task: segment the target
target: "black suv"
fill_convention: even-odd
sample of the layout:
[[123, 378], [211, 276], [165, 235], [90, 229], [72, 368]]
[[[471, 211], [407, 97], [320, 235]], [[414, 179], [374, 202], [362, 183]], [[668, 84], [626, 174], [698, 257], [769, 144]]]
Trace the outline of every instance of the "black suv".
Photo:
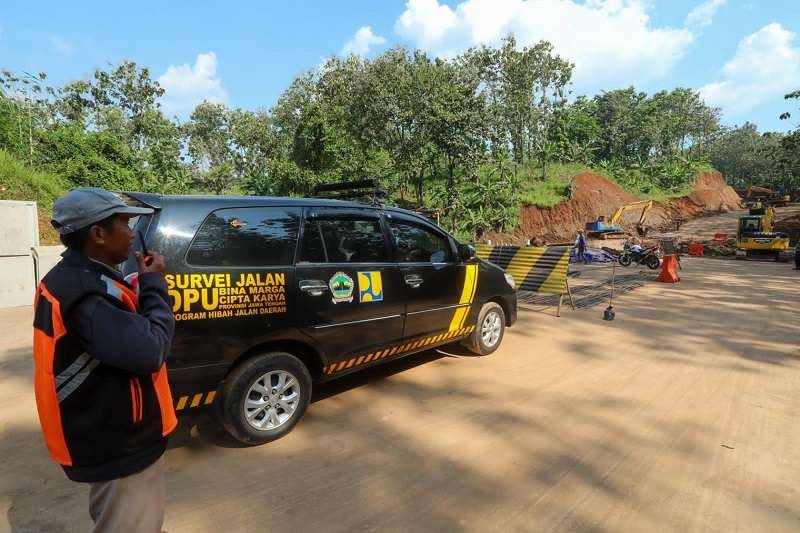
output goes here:
[[[177, 414], [216, 404], [224, 425], [237, 440], [254, 445], [286, 435], [303, 414], [311, 398], [312, 383], [327, 381], [384, 362], [459, 340], [477, 354], [486, 355], [498, 348], [506, 328], [516, 321], [517, 307], [514, 280], [499, 268], [476, 257], [473, 247], [459, 243], [430, 220], [407, 210], [326, 199], [176, 196], [124, 193], [129, 202], [155, 208], [155, 214], [135, 220], [135, 229], [143, 234], [146, 247], [166, 255], [166, 277], [177, 325], [168, 368]], [[124, 273], [136, 272], [132, 260], [124, 265]]]

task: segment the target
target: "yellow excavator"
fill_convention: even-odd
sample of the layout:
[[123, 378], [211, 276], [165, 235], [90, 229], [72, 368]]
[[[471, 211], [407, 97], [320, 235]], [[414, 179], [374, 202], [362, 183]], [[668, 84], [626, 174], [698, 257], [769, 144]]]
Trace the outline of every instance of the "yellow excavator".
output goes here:
[[[791, 202], [791, 194], [781, 194], [781, 193], [765, 187], [750, 186], [746, 189], [735, 189], [738, 194], [742, 197], [745, 207], [758, 209], [763, 206], [770, 205], [776, 207], [785, 207]], [[759, 215], [764, 213], [755, 213]]]
[[596, 221], [586, 223], [585, 228], [587, 236], [597, 237], [603, 239], [619, 236], [624, 236], [624, 230], [620, 224], [623, 214], [628, 211], [633, 209], [642, 208], [642, 212], [636, 226], [638, 232], [643, 236], [646, 232], [644, 222], [649, 211], [653, 205], [653, 200], [646, 200], [629, 203], [622, 206], [616, 211], [609, 221], [606, 221], [606, 216], [600, 215]]
[[775, 212], [772, 206], [763, 208], [763, 214], [755, 215], [747, 215], [739, 217], [739, 225], [737, 233], [736, 258], [757, 257], [771, 257], [778, 261], [788, 256], [789, 242], [788, 234], [774, 231], [774, 224]]

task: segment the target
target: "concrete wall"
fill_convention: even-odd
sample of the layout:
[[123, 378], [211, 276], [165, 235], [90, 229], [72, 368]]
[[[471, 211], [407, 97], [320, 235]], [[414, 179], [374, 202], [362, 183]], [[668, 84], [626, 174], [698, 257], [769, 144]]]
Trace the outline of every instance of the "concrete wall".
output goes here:
[[34, 265], [30, 254], [26, 256], [8, 256], [0, 257], [0, 308], [32, 305], [36, 286], [35, 281]]
[[29, 255], [32, 247], [39, 245], [38, 215], [36, 202], [10, 201], [0, 200], [0, 256]]
[[35, 275], [35, 279], [37, 287], [41, 280], [61, 259], [61, 254], [65, 248], [60, 246], [46, 246], [34, 247], [32, 250], [32, 257], [34, 265]]
[[32, 304], [36, 283], [36, 276], [31, 249], [39, 246], [39, 238], [37, 206], [35, 202], [10, 201], [0, 201], [0, 307], [11, 307], [28, 305]]

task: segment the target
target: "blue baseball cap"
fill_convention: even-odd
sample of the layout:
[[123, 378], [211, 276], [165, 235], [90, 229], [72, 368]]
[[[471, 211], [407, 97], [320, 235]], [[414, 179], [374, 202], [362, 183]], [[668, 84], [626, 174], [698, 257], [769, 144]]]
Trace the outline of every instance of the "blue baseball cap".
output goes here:
[[134, 216], [152, 214], [154, 209], [129, 206], [116, 194], [101, 188], [76, 188], [57, 199], [54, 203], [51, 223], [61, 235], [69, 234], [101, 221], [111, 216], [119, 214]]

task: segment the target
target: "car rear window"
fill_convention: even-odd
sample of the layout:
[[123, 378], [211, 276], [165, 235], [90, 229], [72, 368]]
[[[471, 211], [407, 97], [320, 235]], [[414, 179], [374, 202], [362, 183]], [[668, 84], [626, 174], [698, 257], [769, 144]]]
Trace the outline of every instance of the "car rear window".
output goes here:
[[287, 207], [248, 207], [223, 209], [215, 211], [208, 216], [198, 231], [187, 253], [186, 259], [189, 264], [200, 266], [226, 266], [230, 267], [281, 266], [293, 264], [300, 218], [300, 209]]

